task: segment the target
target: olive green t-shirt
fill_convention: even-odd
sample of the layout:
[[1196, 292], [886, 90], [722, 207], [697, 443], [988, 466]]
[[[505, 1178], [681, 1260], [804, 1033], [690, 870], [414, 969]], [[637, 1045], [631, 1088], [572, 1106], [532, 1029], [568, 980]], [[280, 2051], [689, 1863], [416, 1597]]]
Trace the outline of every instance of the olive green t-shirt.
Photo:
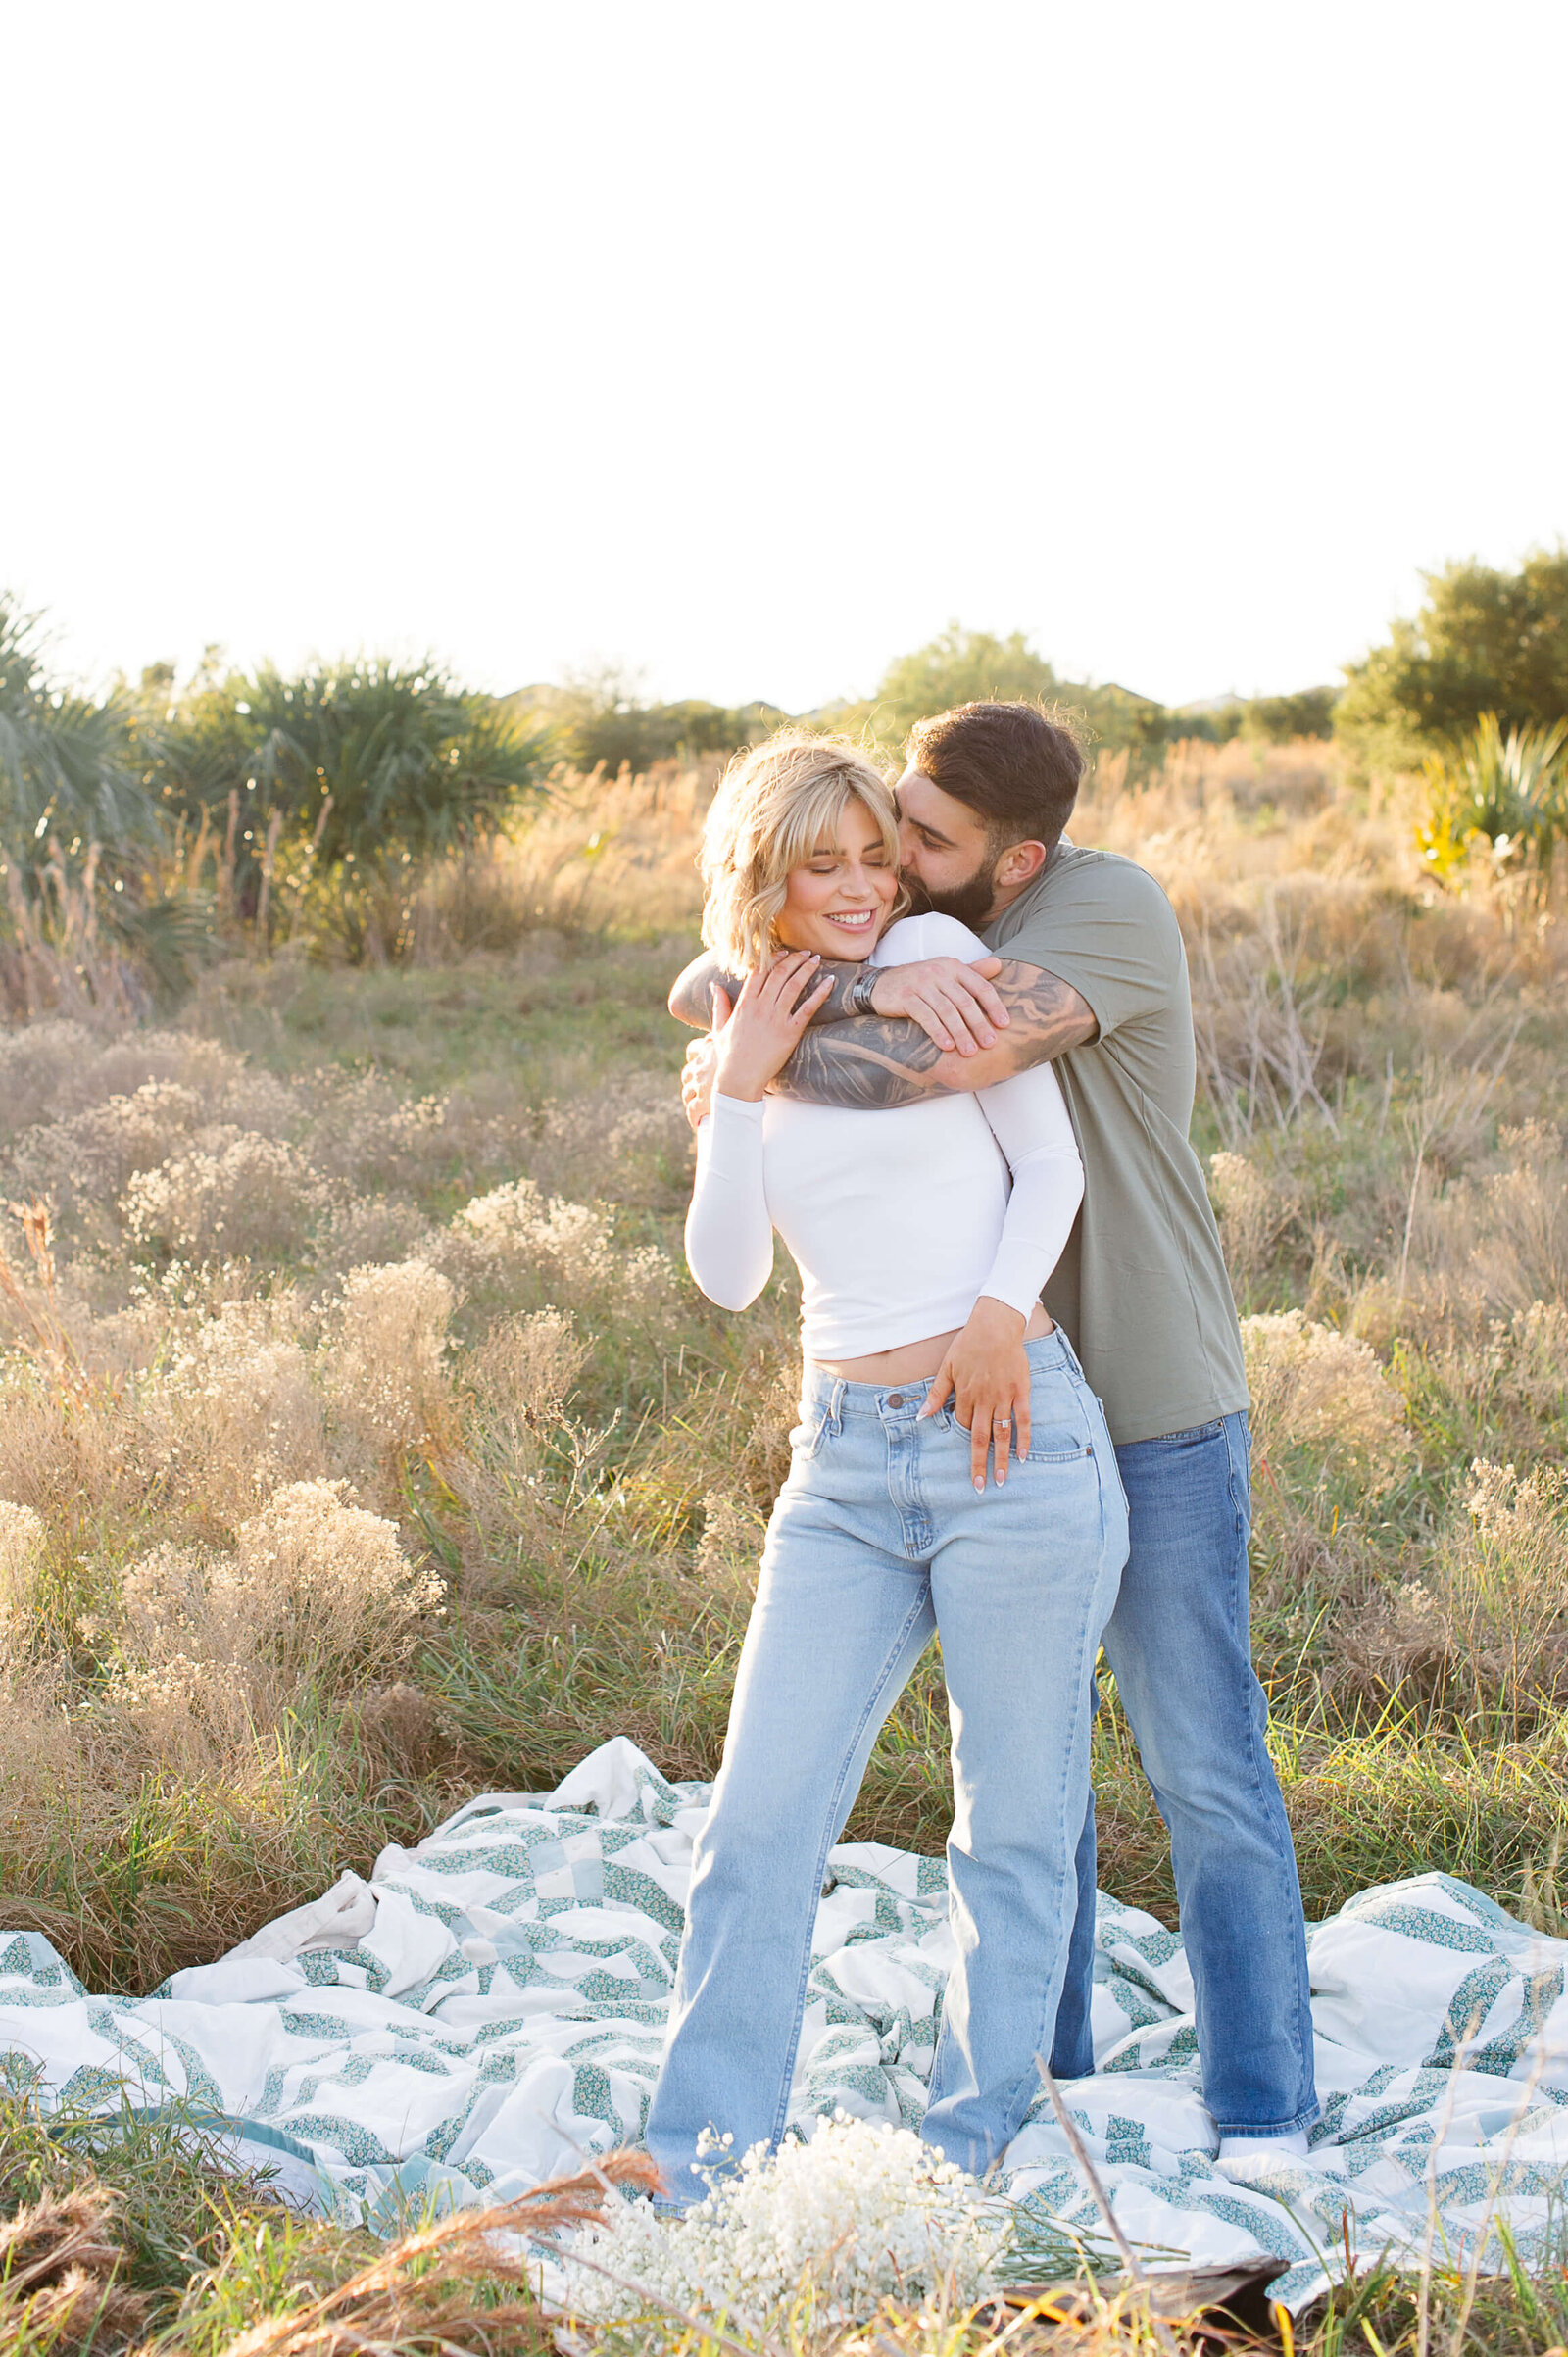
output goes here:
[[1066, 1328], [1118, 1445], [1186, 1430], [1247, 1406], [1248, 1393], [1236, 1314], [1203, 1176], [1188, 1136], [1196, 1089], [1196, 1058], [1188, 969], [1177, 918], [1159, 884], [1137, 864], [1113, 854], [1079, 848], [1063, 840], [1037, 881], [985, 931], [986, 943], [1004, 958], [1042, 968], [1076, 989], [1096, 1015], [1098, 1038], [1055, 1061], [1084, 1163], [1086, 1195], [1069, 1242], [1044, 1292], [1045, 1306]]

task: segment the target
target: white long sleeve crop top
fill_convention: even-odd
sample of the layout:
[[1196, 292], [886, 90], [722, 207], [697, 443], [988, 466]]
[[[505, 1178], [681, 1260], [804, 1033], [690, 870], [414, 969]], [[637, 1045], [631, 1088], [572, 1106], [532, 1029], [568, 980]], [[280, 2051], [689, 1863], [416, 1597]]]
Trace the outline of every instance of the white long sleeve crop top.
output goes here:
[[[698, 1165], [685, 1236], [688, 1266], [703, 1294], [722, 1307], [739, 1311], [760, 1296], [771, 1273], [775, 1228], [800, 1268], [803, 1292], [802, 1342], [807, 1357], [839, 1361], [960, 1329], [981, 1294], [993, 1297], [1029, 1315], [1071, 1232], [1084, 1190], [1081, 1160], [1058, 1082], [1048, 1063], [980, 1091], [944, 1093], [899, 1108], [869, 1109], [818, 1105], [772, 1095], [758, 1104], [719, 1096], [698, 1132]], [[894, 923], [872, 952], [874, 962], [892, 965], [946, 955], [973, 963], [991, 954], [967, 927], [934, 912]]]

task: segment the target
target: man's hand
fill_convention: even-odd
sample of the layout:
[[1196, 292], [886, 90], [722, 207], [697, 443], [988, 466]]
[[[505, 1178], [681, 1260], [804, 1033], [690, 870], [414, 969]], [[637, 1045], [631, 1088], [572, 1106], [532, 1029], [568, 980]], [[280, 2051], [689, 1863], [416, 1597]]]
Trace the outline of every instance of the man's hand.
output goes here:
[[1022, 1458], [1030, 1447], [1031, 1371], [1023, 1339], [1027, 1322], [1021, 1313], [994, 1298], [981, 1296], [965, 1327], [949, 1348], [918, 1417], [934, 1417], [952, 1395], [957, 1421], [970, 1432], [971, 1474], [976, 1492], [985, 1489], [988, 1458], [993, 1456], [997, 1486], [1005, 1484], [1010, 1448]]
[[[710, 1111], [717, 1061], [717, 1045], [714, 1033], [710, 1031], [702, 1034], [689, 1045], [684, 1062], [681, 1084], [683, 1108], [694, 1132]], [[716, 995], [724, 1000], [721, 1021], [727, 1019], [729, 1011], [728, 1001], [720, 986]]]
[[[991, 981], [1002, 969], [1003, 960], [993, 956], [972, 965], [948, 956], [881, 969], [872, 994], [872, 1008], [879, 1017], [905, 1017], [915, 1022], [939, 1049], [968, 1056], [995, 1044], [999, 1031], [1008, 1026], [1010, 1014]], [[824, 1019], [831, 1020], [831, 1004]]]

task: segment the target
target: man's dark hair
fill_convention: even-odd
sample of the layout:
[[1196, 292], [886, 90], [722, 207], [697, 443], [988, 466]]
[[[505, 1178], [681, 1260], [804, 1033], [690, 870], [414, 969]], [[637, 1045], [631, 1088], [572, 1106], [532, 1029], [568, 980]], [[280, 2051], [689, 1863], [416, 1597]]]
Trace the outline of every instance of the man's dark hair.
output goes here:
[[986, 826], [993, 858], [1014, 843], [1037, 839], [1053, 850], [1072, 812], [1086, 765], [1085, 754], [1067, 728], [1026, 703], [974, 702], [918, 721], [906, 739], [906, 758], [943, 791], [971, 809]]

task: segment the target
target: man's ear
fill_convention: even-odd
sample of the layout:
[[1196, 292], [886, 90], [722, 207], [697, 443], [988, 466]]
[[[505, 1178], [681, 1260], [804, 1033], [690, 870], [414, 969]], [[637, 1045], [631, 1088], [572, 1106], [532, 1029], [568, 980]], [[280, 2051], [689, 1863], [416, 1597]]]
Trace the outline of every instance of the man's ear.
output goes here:
[[994, 887], [1014, 893], [1032, 880], [1040, 872], [1048, 858], [1047, 846], [1038, 841], [1026, 841], [1009, 847], [1001, 857], [994, 871]]

